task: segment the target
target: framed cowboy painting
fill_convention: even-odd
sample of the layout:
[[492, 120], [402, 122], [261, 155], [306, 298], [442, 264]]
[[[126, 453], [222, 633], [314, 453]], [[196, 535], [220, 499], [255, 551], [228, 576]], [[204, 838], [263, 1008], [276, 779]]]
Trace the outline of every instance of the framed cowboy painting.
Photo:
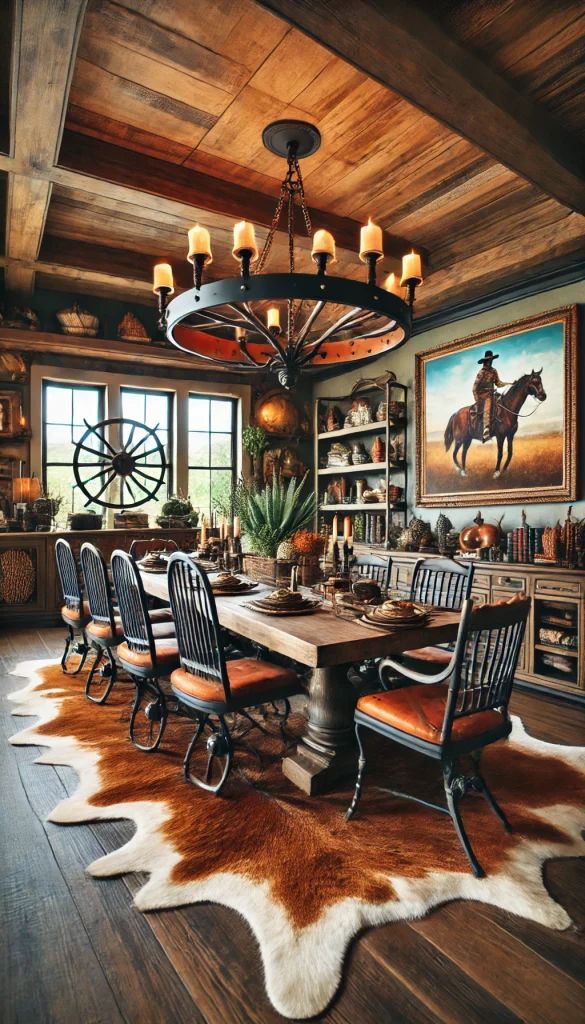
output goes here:
[[416, 356], [417, 447], [417, 506], [464, 506], [538, 502], [571, 501], [577, 498], [577, 306], [571, 306], [526, 319], [441, 346]]

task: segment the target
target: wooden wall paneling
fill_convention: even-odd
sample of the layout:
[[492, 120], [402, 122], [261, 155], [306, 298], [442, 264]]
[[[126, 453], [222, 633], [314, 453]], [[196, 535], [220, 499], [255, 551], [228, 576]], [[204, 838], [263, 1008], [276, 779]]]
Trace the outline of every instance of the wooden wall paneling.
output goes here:
[[585, 182], [581, 160], [575, 152], [571, 139], [547, 113], [515, 90], [487, 65], [461, 46], [420, 10], [415, 10], [408, 0], [396, 0], [390, 6], [379, 0], [357, 0], [345, 9], [326, 0], [259, 0], [260, 5], [271, 10], [380, 82], [421, 108], [568, 207], [585, 212]]
[[[9, 290], [19, 293], [31, 293], [34, 287], [34, 265], [40, 246], [51, 190], [51, 182], [35, 176], [37, 169], [52, 167], [56, 159], [63, 129], [70, 82], [86, 4], [85, 0], [68, 0], [67, 4], [47, 4], [39, 0], [20, 0], [17, 24], [19, 31], [13, 69], [14, 121], [12, 128], [14, 159], [24, 173], [11, 173], [9, 182], [6, 239], [6, 285]], [[33, 262], [33, 267], [12, 263], [21, 260]]]
[[465, 0], [439, 5], [433, 0], [416, 0], [416, 5], [441, 22], [444, 28], [460, 42], [468, 46], [519, 89], [545, 105], [561, 122], [567, 130], [583, 133], [585, 129], [585, 111], [582, 101], [585, 73], [582, 57], [582, 37], [585, 30], [585, 13], [581, 0], [566, 0], [562, 3], [551, 4], [546, 0], [532, 0], [528, 4], [508, 3], [503, 0], [485, 5], [470, 4]]
[[[258, 225], [270, 226], [274, 212], [276, 194], [268, 195], [182, 167], [174, 167], [171, 174], [166, 162], [145, 156], [138, 162], [127, 149], [112, 146], [65, 132], [59, 160], [59, 165], [108, 182], [126, 186], [134, 190], [134, 201], [140, 202], [139, 196], [143, 192], [188, 204], [191, 211], [193, 206], [239, 220], [244, 216]], [[311, 208], [315, 225], [332, 231], [339, 247], [355, 252], [361, 223], [325, 211]], [[390, 256], [401, 256], [410, 246], [410, 241], [385, 233], [385, 253]], [[279, 177], [284, 175], [283, 161], [277, 161]], [[241, 124], [233, 130], [241, 131]]]
[[[256, 70], [287, 32], [290, 28], [278, 18], [259, 11], [254, 0], [214, 0], [213, 4], [197, 3], [195, 14], [193, 0], [172, 0], [172, 30], [187, 39], [193, 39], [214, 53], [229, 57], [241, 63], [252, 73]], [[121, 0], [120, 6], [139, 14], [158, 26], [169, 30], [169, 10], [155, 0]]]
[[417, 305], [427, 313], [455, 299], [469, 298], [480, 295], [502, 283], [510, 284], [514, 281], [521, 281], [530, 270], [549, 268], [560, 265], [568, 256], [585, 256], [585, 233], [582, 216], [570, 212], [562, 220], [535, 230], [526, 231], [516, 245], [511, 245], [509, 241], [470, 255], [437, 271], [429, 281], [429, 288], [417, 295]]

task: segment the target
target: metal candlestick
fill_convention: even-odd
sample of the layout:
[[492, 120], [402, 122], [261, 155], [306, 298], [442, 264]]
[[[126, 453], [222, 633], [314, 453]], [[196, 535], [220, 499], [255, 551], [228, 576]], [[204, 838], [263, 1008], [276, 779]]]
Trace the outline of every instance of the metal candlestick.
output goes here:
[[166, 286], [161, 286], [156, 289], [158, 297], [158, 313], [159, 311], [158, 329], [162, 332], [166, 331], [167, 323], [167, 317], [166, 312], [169, 294], [171, 293], [172, 289]]
[[208, 258], [204, 253], [196, 254], [193, 259], [193, 270], [194, 286], [197, 291], [201, 290], [202, 280], [202, 272]]

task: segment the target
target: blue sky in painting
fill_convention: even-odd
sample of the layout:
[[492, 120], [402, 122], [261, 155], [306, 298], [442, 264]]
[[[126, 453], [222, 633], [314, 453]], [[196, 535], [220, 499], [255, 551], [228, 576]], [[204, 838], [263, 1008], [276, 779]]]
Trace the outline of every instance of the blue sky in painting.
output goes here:
[[[432, 441], [442, 437], [450, 415], [461, 407], [473, 403], [472, 385], [479, 369], [478, 360], [487, 348], [500, 356], [494, 363], [502, 380], [512, 382], [524, 374], [542, 368], [542, 382], [548, 398], [531, 417], [520, 421], [520, 429], [523, 434], [563, 430], [564, 378], [563, 323], [554, 323], [525, 331], [461, 351], [430, 359], [426, 362], [427, 438]], [[522, 413], [531, 413], [537, 403], [530, 396], [522, 409]]]

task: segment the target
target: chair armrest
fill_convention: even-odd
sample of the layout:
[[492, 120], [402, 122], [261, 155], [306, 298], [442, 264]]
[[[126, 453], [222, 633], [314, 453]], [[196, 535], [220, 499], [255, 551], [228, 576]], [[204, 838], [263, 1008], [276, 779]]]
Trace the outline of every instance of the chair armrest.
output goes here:
[[397, 675], [410, 681], [425, 684], [431, 684], [443, 682], [452, 674], [455, 661], [455, 655], [454, 653], [449, 663], [440, 673], [432, 675], [417, 672], [411, 669], [407, 669], [404, 665], [388, 657], [381, 660], [379, 666], [379, 678], [382, 685], [385, 688], [384, 678], [383, 677], [385, 670], [392, 670]]

